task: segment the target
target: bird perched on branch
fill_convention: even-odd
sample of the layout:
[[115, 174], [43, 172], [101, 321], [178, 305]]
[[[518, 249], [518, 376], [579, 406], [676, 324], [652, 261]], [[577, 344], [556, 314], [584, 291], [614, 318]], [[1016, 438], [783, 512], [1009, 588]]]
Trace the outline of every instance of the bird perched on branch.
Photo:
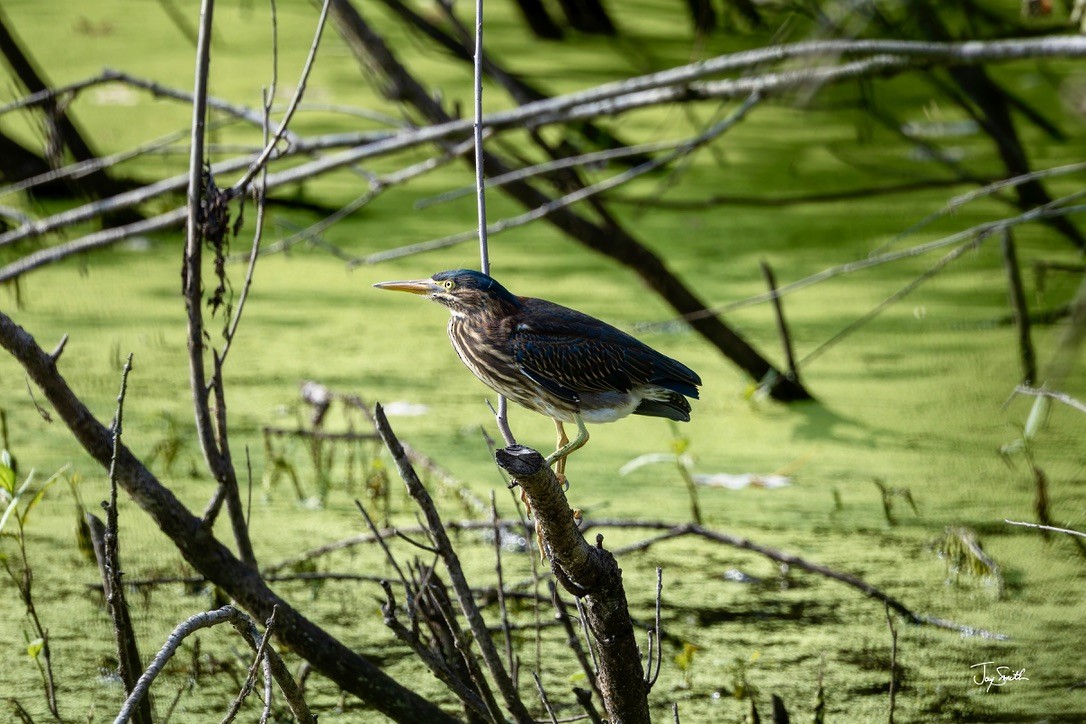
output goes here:
[[[547, 458], [547, 465], [555, 465], [558, 476], [564, 479], [565, 458], [587, 442], [589, 434], [584, 424], [612, 422], [634, 413], [689, 422], [691, 407], [687, 397], [698, 398], [701, 379], [694, 371], [608, 324], [583, 313], [541, 299], [514, 296], [493, 278], [477, 271], [461, 269], [439, 272], [428, 279], [378, 283], [375, 288], [420, 294], [449, 308], [451, 315], [447, 333], [460, 359], [478, 378], [495, 391], [522, 406], [554, 419], [558, 436], [556, 451]], [[570, 442], [562, 423], [576, 423], [579, 432]]]

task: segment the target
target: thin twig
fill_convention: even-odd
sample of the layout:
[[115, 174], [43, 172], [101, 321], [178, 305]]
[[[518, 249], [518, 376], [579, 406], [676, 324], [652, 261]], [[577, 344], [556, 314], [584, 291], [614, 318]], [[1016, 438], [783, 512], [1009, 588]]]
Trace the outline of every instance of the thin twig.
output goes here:
[[[303, 241], [309, 240], [320, 234], [329, 227], [372, 202], [386, 190], [439, 168], [455, 159], [473, 147], [474, 139], [453, 145], [439, 156], [433, 157], [391, 173], [373, 179], [368, 190], [325, 218], [273, 244], [261, 253], [268, 254], [281, 252]], [[358, 261], [352, 257], [348, 261]]]
[[[229, 324], [224, 333], [225, 342], [220, 358], [224, 362], [232, 346], [250, 290], [262, 239], [266, 208], [267, 170], [266, 166], [261, 169], [260, 181], [254, 191], [257, 215], [256, 219], [252, 245], [245, 277], [238, 301]], [[268, 135], [267, 102], [266, 98], [265, 103], [265, 118], [264, 135], [266, 140]]]
[[[649, 160], [635, 167], [593, 184], [585, 186], [524, 213], [492, 223], [487, 228], [487, 233], [493, 235], [524, 225], [567, 207], [627, 183], [644, 174], [668, 164], [700, 148], [728, 130], [742, 120], [750, 109], [762, 99], [759, 93], [752, 93], [741, 106], [727, 118], [671, 152]], [[362, 263], [373, 264], [457, 245], [478, 237], [478, 231], [471, 230], [386, 251], [374, 253], [363, 258]]]
[[[440, 617], [440, 622], [444, 624], [444, 631], [451, 635], [453, 648], [460, 657], [467, 676], [486, 704], [491, 720], [496, 723], [506, 719], [502, 715], [482, 669], [473, 651], [471, 638], [466, 636], [459, 623], [443, 583], [435, 580], [436, 576], [432, 566], [426, 572], [426, 579], [419, 583], [419, 588], [427, 593], [427, 600], [434, 608], [431, 616]], [[436, 624], [431, 630], [437, 629]]]
[[774, 310], [779, 334], [784, 352], [788, 373], [794, 377], [798, 374], [792, 341], [784, 315], [782, 303], [780, 297], [775, 294], [777, 287], [776, 277], [767, 260], [761, 259], [760, 265], [773, 299]]
[[1086, 413], [1086, 404], [1067, 394], [1059, 391], [1033, 387], [1026, 385], [1020, 385], [1015, 388], [1015, 393], [1038, 397], [1043, 397], [1050, 398], [1069, 406], [1081, 412]]
[[113, 724], [124, 724], [130, 720], [138, 703], [146, 694], [151, 684], [182, 643], [185, 638], [199, 630], [220, 624], [242, 614], [232, 606], [228, 605], [214, 611], [196, 614], [177, 626], [169, 636], [165, 643], [146, 670], [139, 679], [134, 689], [128, 696]]
[[[662, 650], [663, 646], [661, 621], [662, 603], [662, 568], [656, 567], [657, 583], [655, 601], [655, 625], [653, 630], [650, 634], [650, 645], [646, 668], [646, 687], [651, 691], [659, 677], [662, 667]], [[652, 643], [655, 639], [656, 650], [655, 662], [652, 657]]]
[[265, 632], [255, 653], [253, 662], [250, 666], [244, 683], [224, 717], [221, 724], [228, 724], [234, 720], [242, 705], [254, 687], [258, 671], [265, 662], [266, 649], [271, 639], [271, 634], [274, 626], [277, 607], [274, 606], [272, 614], [265, 626]]
[[385, 555], [386, 559], [395, 571], [404, 588], [405, 595], [409, 601], [415, 596], [417, 592], [409, 582], [400, 566], [381, 536], [379, 534], [374, 522], [359, 500], [355, 499], [356, 506], [366, 522]]
[[[577, 167], [602, 165], [609, 161], [674, 149], [690, 142], [692, 138], [683, 138], [675, 140], [655, 142], [590, 152], [551, 160], [517, 169], [501, 175], [490, 178], [485, 181], [485, 189], [499, 188], [507, 184], [548, 174], [554, 171]], [[455, 200], [475, 192], [476, 188], [472, 186], [452, 190], [415, 202], [414, 207], [421, 210]], [[640, 198], [636, 203], [643, 203]]]
[[396, 605], [391, 586], [386, 580], [382, 585], [386, 595], [386, 601], [382, 606], [385, 625], [390, 628], [396, 637], [409, 646], [438, 679], [445, 683], [454, 694], [484, 720], [491, 718], [492, 714], [477, 693], [455, 675], [444, 662], [419, 640], [418, 636], [401, 623], [396, 616]]
[[285, 663], [270, 643], [271, 627], [277, 610], [280, 604], [274, 604], [264, 635], [261, 635], [252, 619], [241, 611], [236, 611], [236, 615], [228, 619], [232, 626], [246, 641], [250, 649], [255, 653], [260, 645], [267, 641], [264, 657], [270, 668], [272, 674], [281, 691], [292, 715], [301, 724], [316, 724], [316, 718], [310, 711], [301, 690]]
[[1037, 381], [1036, 357], [1031, 337], [1029, 312], [1020, 272], [1015, 244], [1011, 230], [1007, 229], [1001, 233], [1001, 249], [1004, 266], [1008, 281], [1008, 297], [1012, 315], [1018, 335], [1018, 344], [1024, 384], [1029, 385]]
[[[125, 688], [126, 694], [131, 694], [135, 687], [142, 666], [122, 584], [122, 576], [119, 560], [119, 538], [117, 500], [117, 462], [123, 430], [123, 414], [129, 374], [132, 368], [133, 357], [130, 353], [122, 370], [120, 388], [113, 427], [111, 460], [109, 469], [110, 495], [108, 503], [104, 504], [106, 511], [102, 567], [107, 576], [104, 582], [108, 607], [112, 619], [118, 659], [118, 671]], [[150, 703], [145, 699], [133, 713], [137, 722], [148, 724], [152, 721]]]
[[[928, 269], [882, 301], [860, 317], [847, 325], [806, 355], [798, 364], [805, 367], [835, 345], [866, 324], [874, 319], [886, 309], [901, 300], [967, 252], [975, 249], [987, 237], [979, 236], [973, 241], [964, 243], [947, 253]], [[774, 300], [780, 300], [778, 295]]]
[[498, 405], [496, 409], [490, 403], [489, 399], [485, 401], [495, 418], [498, 429], [506, 445], [511, 446], [517, 444], [509, 425], [508, 420], [508, 400], [503, 396], [499, 394], [498, 401]]
[[245, 174], [237, 181], [227, 195], [234, 197], [241, 195], [258, 172], [263, 169], [275, 150], [279, 142], [284, 136], [305, 91], [309, 76], [312, 70], [330, 6], [330, 0], [324, 0], [314, 35], [300, 79], [282, 120], [279, 124], [273, 138], [265, 145], [264, 149]]
[[505, 670], [466, 580], [459, 559], [433, 502], [405, 455], [402, 447], [388, 423], [381, 406], [377, 404], [374, 413], [377, 429], [395, 461], [410, 494], [422, 510], [427, 520], [428, 527], [440, 552], [462, 611], [469, 624], [483, 658], [513, 718], [519, 722], [532, 722], [531, 717], [513, 685], [509, 673]]
[[593, 704], [591, 691], [578, 687], [574, 687], [573, 692], [578, 702], [585, 711], [588, 719], [593, 724], [605, 724]]
[[554, 710], [549, 701], [537, 671], [533, 671], [532, 674], [541, 701], [550, 718], [551, 724], [559, 724]]
[[[154, 97], [169, 98], [191, 106], [195, 100], [193, 94], [184, 90], [171, 88], [156, 82], [138, 77], [122, 71], [106, 68], [100, 74], [67, 85], [44, 89], [7, 104], [0, 106], [0, 115], [23, 108], [49, 103], [61, 97], [75, 94], [88, 88], [111, 83], [118, 83], [146, 90]], [[210, 107], [256, 126], [261, 126], [260, 113], [250, 108], [234, 104], [208, 95], [207, 103]]]
[[[191, 389], [197, 433], [205, 459], [221, 491], [216, 491], [216, 497], [225, 497], [237, 546], [243, 560], [255, 569], [256, 561], [240, 502], [236, 474], [230, 461], [226, 425], [226, 408], [222, 383], [221, 360], [217, 354], [213, 354], [214, 369], [209, 387], [207, 380], [204, 358], [204, 346], [202, 258], [206, 206], [209, 216], [214, 194], [212, 175], [204, 175], [204, 145], [214, 0], [202, 0], [196, 63], [186, 220], [187, 226], [182, 271], [182, 285], [188, 321], [188, 345]], [[210, 409], [210, 392], [216, 395], [217, 436]]]
[[183, 273], [183, 289], [189, 320], [188, 343], [190, 366], [190, 384], [195, 406], [197, 435], [206, 459], [213, 472], [217, 472], [217, 449], [214, 442], [203, 358], [202, 289], [201, 263], [203, 242], [201, 208], [204, 192], [204, 142], [207, 107], [206, 102], [210, 59], [210, 47], [214, 0], [202, 0], [197, 51], [194, 98], [191, 133], [186, 222], [187, 234]]
[[579, 663], [592, 690], [600, 695], [597, 679], [597, 668], [594, 661], [590, 664], [568, 611], [568, 606], [561, 596], [561, 592], [553, 581], [549, 581], [548, 584], [555, 613], [554, 617], [566, 633], [566, 645], [574, 654]]
[[1062, 528], [1028, 522], [1005, 519], [1004, 522], [1008, 524], [1034, 528], [1053, 532], [1057, 532], [1086, 538], [1086, 533], [1071, 529]]
[[474, 111], [473, 128], [475, 169], [477, 196], [478, 235], [480, 247], [481, 272], [489, 275], [490, 271], [487, 231], [484, 174], [482, 93], [483, 37], [483, 0], [475, 0], [476, 21], [475, 36], [473, 90]]
[[495, 559], [495, 565], [497, 584], [496, 588], [504, 642], [506, 651], [506, 665], [515, 686], [517, 685], [517, 668], [512, 639], [510, 632], [510, 625], [505, 595], [501, 553], [502, 541], [500, 522], [496, 505], [495, 491], [491, 490], [490, 497], [493, 527], [493, 532]]
[[597, 683], [594, 685], [598, 687], [598, 676], [594, 673], [599, 671], [599, 664], [592, 638], [590, 634], [581, 598], [575, 596], [574, 601], [578, 614], [578, 620], [580, 624], [585, 641], [585, 645], [592, 659], [592, 666], [593, 676], [591, 680]]
[[888, 724], [894, 724], [896, 695], [897, 691], [897, 643], [898, 635], [894, 624], [890, 606], [886, 603], [885, 608], [886, 620], [890, 631], [891, 639], [890, 675], [889, 690], [889, 705]]
[[1005, 179], [1000, 179], [954, 197], [947, 201], [943, 208], [921, 219], [876, 249], [871, 253], [878, 253], [905, 237], [914, 234], [940, 219], [953, 214], [972, 201], [994, 195], [1003, 190], [1047, 178], [1076, 173], [1086, 170], [1086, 162], [1082, 162], [1033, 171]]
[[[641, 527], [661, 529], [667, 532], [650, 540], [654, 543], [690, 535], [744, 550], [751, 551], [775, 561], [838, 581], [858, 590], [866, 596], [885, 603], [911, 623], [924, 624], [955, 631], [965, 635], [997, 640], [1006, 640], [1009, 636], [915, 612], [880, 589], [857, 577], [754, 542], [748, 539], [707, 529], [699, 525], [688, 523], [673, 526], [663, 523], [652, 522], [646, 525], [632, 522], [628, 525], [614, 520], [612, 527]], [[644, 550], [648, 544], [636, 544], [615, 551], [615, 555], [621, 555], [624, 550]]]
[[[1086, 213], [1086, 205], [1061, 207], [1059, 205], [1086, 195], [1084, 191], [1070, 194], [1044, 206], [1035, 208], [1015, 216], [991, 222], [982, 223], [939, 239], [902, 250], [880, 254], [834, 266], [778, 288], [775, 293], [763, 293], [725, 304], [719, 305], [681, 316], [677, 319], [689, 321], [729, 312], [767, 302], [775, 297], [782, 297], [835, 277], [853, 273], [873, 267], [922, 255], [932, 251], [964, 242], [983, 238], [1006, 229], [1048, 218]], [[643, 330], [662, 325], [671, 324], [673, 320], [661, 323], [640, 325]]]
[[[69, 178], [77, 179], [119, 164], [123, 162], [160, 149], [182, 139], [191, 132], [191, 128], [184, 128], [136, 146], [137, 147], [106, 156], [102, 156], [80, 161], [17, 181], [0, 187], [0, 197], [27, 190], [44, 184]], [[25, 216], [19, 220], [21, 224], [33, 223], [30, 218]]]

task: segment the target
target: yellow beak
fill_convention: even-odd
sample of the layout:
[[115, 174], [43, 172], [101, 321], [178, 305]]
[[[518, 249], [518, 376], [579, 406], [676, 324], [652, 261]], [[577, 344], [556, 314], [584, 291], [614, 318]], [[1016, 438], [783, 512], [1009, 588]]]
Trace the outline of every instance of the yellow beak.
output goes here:
[[428, 295], [438, 291], [442, 288], [430, 279], [424, 279], [422, 280], [392, 281], [379, 283], [372, 285], [378, 289], [406, 292], [419, 295]]

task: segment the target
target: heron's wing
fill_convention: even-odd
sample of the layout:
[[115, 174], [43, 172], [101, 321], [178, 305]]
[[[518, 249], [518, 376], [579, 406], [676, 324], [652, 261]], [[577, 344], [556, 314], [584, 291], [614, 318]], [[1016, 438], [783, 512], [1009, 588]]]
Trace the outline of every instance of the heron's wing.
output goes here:
[[685, 366], [657, 352], [634, 338], [607, 324], [582, 313], [541, 300], [526, 300], [526, 314], [521, 315], [510, 334], [510, 343], [514, 359], [524, 374], [561, 399], [571, 402], [578, 401], [582, 394], [616, 391], [625, 392], [638, 385], [656, 384], [696, 398], [700, 378]]

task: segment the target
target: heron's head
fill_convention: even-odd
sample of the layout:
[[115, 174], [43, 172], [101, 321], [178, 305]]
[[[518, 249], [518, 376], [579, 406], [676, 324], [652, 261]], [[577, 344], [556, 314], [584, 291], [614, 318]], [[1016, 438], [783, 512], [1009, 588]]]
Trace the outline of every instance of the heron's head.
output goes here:
[[454, 314], [469, 316], [485, 313], [494, 313], [507, 306], [517, 307], [521, 302], [491, 277], [475, 270], [460, 269], [440, 272], [428, 279], [386, 282], [375, 284], [375, 288], [396, 291], [402, 291], [424, 296], [445, 306]]

